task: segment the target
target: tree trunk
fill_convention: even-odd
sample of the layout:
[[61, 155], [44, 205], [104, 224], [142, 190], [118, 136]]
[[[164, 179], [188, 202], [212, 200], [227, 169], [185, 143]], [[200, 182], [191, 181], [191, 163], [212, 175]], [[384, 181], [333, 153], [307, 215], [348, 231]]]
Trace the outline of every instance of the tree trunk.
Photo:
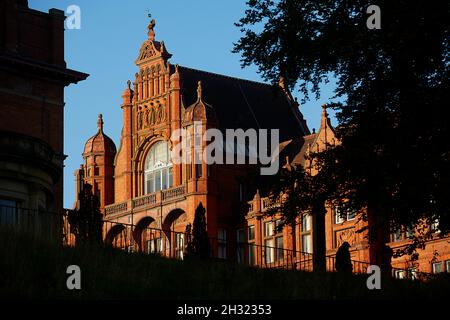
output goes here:
[[390, 228], [389, 222], [386, 218], [381, 206], [374, 206], [368, 209], [369, 238], [369, 253], [371, 265], [376, 265], [380, 267], [382, 274], [391, 275], [392, 266], [391, 268], [392, 249], [385, 245], [389, 242]]
[[313, 204], [312, 209], [312, 213], [313, 243], [312, 241], [313, 249], [313, 270], [315, 271], [326, 272], [326, 247], [325, 218], [326, 212], [325, 201], [320, 201], [320, 200]]

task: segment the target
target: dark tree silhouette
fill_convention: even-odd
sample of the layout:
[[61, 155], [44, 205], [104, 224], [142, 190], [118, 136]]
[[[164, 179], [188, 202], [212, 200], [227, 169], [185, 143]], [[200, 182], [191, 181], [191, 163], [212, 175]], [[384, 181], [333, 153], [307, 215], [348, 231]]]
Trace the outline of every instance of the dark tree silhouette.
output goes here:
[[343, 242], [337, 251], [336, 256], [335, 264], [335, 268], [337, 272], [346, 273], [352, 273], [353, 266], [352, 265], [350, 252], [349, 250], [350, 246], [348, 242]]
[[[387, 252], [385, 244], [389, 239], [390, 223], [404, 226], [425, 222], [429, 225], [436, 220], [442, 235], [448, 234], [450, 226], [450, 166], [449, 123], [446, 114], [450, 93], [450, 3], [446, 1], [371, 1], [370, 5], [378, 5], [381, 10], [381, 29], [370, 30], [366, 24], [369, 15], [366, 11], [369, 3], [362, 0], [349, 1], [343, 0], [318, 1], [314, 0], [249, 0], [245, 16], [237, 23], [244, 35], [235, 45], [234, 52], [241, 52], [243, 66], [255, 64], [265, 79], [277, 83], [282, 73], [291, 89], [297, 84], [307, 100], [309, 88], [319, 97], [319, 84], [333, 76], [337, 79], [336, 96], [343, 102], [328, 104], [337, 111], [338, 126], [335, 133], [342, 144], [326, 151], [324, 165], [337, 181], [333, 196], [337, 199], [346, 199], [344, 209], [366, 212], [362, 217], [369, 222], [369, 238], [371, 257], [376, 257], [376, 264], [387, 265], [387, 257], [379, 252]], [[429, 227], [423, 234], [423, 240], [431, 235]], [[420, 245], [421, 241], [413, 240], [413, 246]]]
[[[206, 211], [201, 201], [196, 209], [195, 214], [192, 231], [192, 241], [186, 241], [187, 245], [187, 255], [193, 257], [202, 258], [206, 258], [210, 257], [210, 253], [211, 251], [209, 239], [207, 234], [206, 223], [206, 217], [205, 213]], [[187, 231], [190, 231], [187, 226]]]
[[192, 238], [192, 226], [190, 223], [186, 225], [185, 232], [185, 257], [190, 257], [194, 255], [194, 250]]
[[92, 193], [92, 185], [85, 183], [78, 196], [78, 204], [76, 209], [69, 212], [68, 218], [69, 220], [71, 231], [75, 236], [77, 245], [90, 243], [101, 244], [102, 242], [102, 226], [103, 222], [99, 207], [99, 200], [97, 196]]

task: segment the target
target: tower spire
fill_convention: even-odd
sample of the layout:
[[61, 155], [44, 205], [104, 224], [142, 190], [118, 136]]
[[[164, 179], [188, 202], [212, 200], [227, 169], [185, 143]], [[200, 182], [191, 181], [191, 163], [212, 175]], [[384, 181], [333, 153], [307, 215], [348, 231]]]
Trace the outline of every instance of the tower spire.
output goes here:
[[103, 123], [104, 123], [102, 118], [102, 114], [100, 113], [98, 116], [97, 127], [98, 125], [99, 132], [103, 132]]
[[323, 104], [322, 107], [321, 125], [321, 129], [323, 129], [327, 127], [329, 123], [329, 121], [327, 109], [327, 104]]
[[197, 100], [200, 101], [202, 100], [202, 85], [201, 81], [198, 81], [197, 96]]

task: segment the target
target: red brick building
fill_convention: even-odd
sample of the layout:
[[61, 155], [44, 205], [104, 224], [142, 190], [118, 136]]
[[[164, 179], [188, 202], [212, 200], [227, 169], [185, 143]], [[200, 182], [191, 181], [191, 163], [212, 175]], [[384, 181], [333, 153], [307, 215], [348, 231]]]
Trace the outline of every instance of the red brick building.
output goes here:
[[64, 58], [64, 11], [51, 9], [46, 13], [30, 9], [26, 0], [3, 0], [0, 4], [0, 184], [0, 223], [17, 223], [26, 224], [26, 217], [35, 218], [37, 210], [62, 214], [63, 210], [63, 162], [65, 158], [63, 141], [64, 111], [64, 88], [70, 84], [86, 79], [88, 75], [67, 68]]
[[177, 130], [184, 129], [194, 137], [194, 131], [215, 128], [223, 132], [227, 129], [280, 129], [280, 140], [292, 139], [309, 133], [306, 123], [298, 109], [298, 104], [283, 86], [275, 86], [216, 74], [171, 64], [168, 60], [171, 56], [163, 42], [155, 40], [154, 21], [148, 25], [148, 38], [142, 45], [135, 62], [137, 69], [133, 83], [129, 82], [122, 95], [123, 127], [118, 148], [104, 132], [102, 116], [98, 119], [99, 131], [86, 142], [83, 155], [84, 163], [76, 173], [79, 188], [85, 182], [89, 182], [99, 197], [105, 220], [124, 224], [123, 226], [105, 230], [105, 237], [110, 242], [124, 236], [126, 223], [136, 225], [138, 230], [133, 230], [133, 239], [138, 242], [134, 250], [147, 250], [151, 244], [139, 234], [150, 227], [167, 231], [162, 242], [183, 242], [182, 235], [172, 239], [168, 232], [184, 232], [187, 224], [193, 222], [195, 209], [201, 202], [206, 210], [209, 237], [234, 238], [236, 225], [245, 221], [242, 206], [254, 191], [248, 189], [244, 182], [238, 183], [256, 165], [240, 164], [235, 165], [194, 163], [196, 141], [184, 140], [182, 155], [193, 160], [190, 164], [172, 163], [170, 152], [179, 142], [171, 141], [170, 136]]
[[[314, 165], [304, 157], [311, 151], [317, 151], [338, 143], [325, 108], [322, 113], [321, 125], [317, 132], [310, 133], [294, 99], [281, 81], [279, 87], [230, 77], [170, 64], [171, 55], [163, 42], [155, 40], [154, 20], [148, 27], [148, 39], [142, 45], [135, 62], [137, 69], [133, 83], [129, 82], [122, 95], [123, 128], [118, 149], [104, 132], [102, 115], [98, 120], [98, 132], [86, 142], [83, 154], [84, 164], [76, 172], [78, 191], [84, 182], [90, 183], [98, 196], [105, 221], [104, 230], [105, 241], [126, 249], [161, 253], [182, 258], [184, 247], [184, 232], [188, 224], [193, 222], [195, 209], [201, 202], [206, 210], [208, 236], [213, 239], [213, 255], [222, 258], [229, 258], [250, 264], [265, 266], [278, 266], [311, 269], [315, 233], [313, 218], [306, 214], [300, 217], [294, 229], [286, 227], [279, 233], [275, 227], [280, 220], [264, 215], [271, 203], [244, 179], [258, 166], [245, 164], [172, 163], [170, 151], [181, 143], [170, 139], [173, 132], [182, 128], [191, 133], [192, 141], [183, 135], [181, 153], [189, 159], [194, 159], [197, 125], [203, 131], [214, 128], [223, 132], [227, 129], [280, 129], [280, 159], [289, 166], [300, 165], [314, 173]], [[343, 218], [338, 215], [335, 207], [327, 205], [326, 237], [327, 269], [333, 270], [333, 258], [342, 242], [348, 242], [355, 268], [364, 273], [372, 257], [366, 233], [356, 232], [365, 225], [358, 220], [356, 214], [350, 213]], [[438, 250], [443, 269], [449, 268], [450, 252], [447, 239], [438, 239], [429, 242], [421, 252], [419, 261], [414, 263], [404, 257], [393, 260], [393, 267], [428, 272], [439, 267], [431, 260], [434, 250]], [[396, 239], [388, 245], [394, 248], [407, 242]], [[397, 276], [407, 276], [399, 270]]]

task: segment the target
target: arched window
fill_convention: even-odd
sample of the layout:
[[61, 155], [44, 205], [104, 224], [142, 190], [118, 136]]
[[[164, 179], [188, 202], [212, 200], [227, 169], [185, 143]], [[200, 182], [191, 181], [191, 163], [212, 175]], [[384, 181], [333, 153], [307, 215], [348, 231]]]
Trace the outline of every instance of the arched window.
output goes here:
[[155, 144], [149, 151], [145, 160], [145, 171], [144, 175], [145, 193], [150, 193], [166, 189], [171, 188], [173, 184], [173, 170], [171, 161], [170, 156], [170, 151], [166, 142], [160, 141]]

